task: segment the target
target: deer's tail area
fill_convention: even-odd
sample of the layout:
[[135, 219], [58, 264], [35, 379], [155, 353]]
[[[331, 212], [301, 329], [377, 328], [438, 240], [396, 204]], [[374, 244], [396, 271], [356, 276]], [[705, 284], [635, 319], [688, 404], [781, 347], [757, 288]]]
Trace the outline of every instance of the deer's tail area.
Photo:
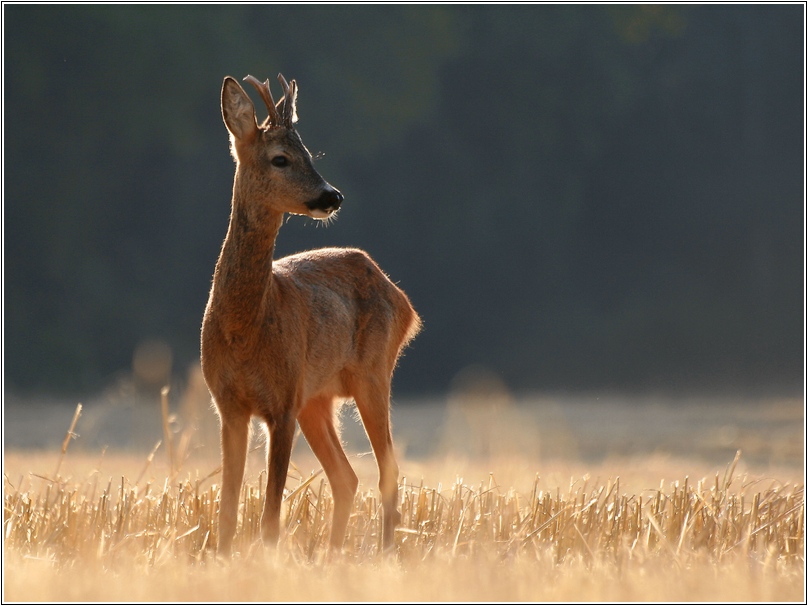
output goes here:
[[399, 321], [397, 326], [400, 344], [396, 355], [398, 359], [402, 352], [422, 328], [422, 321], [420, 317], [414, 309], [405, 293], [396, 287], [396, 290], [401, 298], [401, 313], [397, 316]]

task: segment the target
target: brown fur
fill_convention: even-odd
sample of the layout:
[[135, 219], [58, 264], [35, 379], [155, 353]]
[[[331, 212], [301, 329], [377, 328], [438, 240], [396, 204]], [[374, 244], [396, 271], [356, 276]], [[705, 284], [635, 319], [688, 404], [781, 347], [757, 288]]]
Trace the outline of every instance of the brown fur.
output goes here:
[[[421, 323], [405, 294], [395, 286], [363, 250], [328, 248], [301, 253], [273, 261], [274, 243], [286, 212], [323, 218], [323, 212], [311, 211], [311, 203], [324, 194], [341, 202], [342, 196], [320, 177], [292, 124], [297, 84], [292, 81], [282, 102], [293, 104], [281, 110], [287, 121], [275, 125], [271, 117], [259, 128], [250, 99], [235, 80], [226, 77], [222, 91], [222, 110], [236, 164], [230, 223], [216, 268], [202, 327], [201, 346], [203, 372], [221, 420], [223, 468], [219, 531], [219, 552], [228, 555], [236, 528], [239, 496], [246, 457], [250, 418], [255, 415], [266, 423], [269, 434], [267, 490], [261, 524], [265, 543], [276, 544], [279, 534], [279, 516], [296, 420], [329, 479], [335, 503], [330, 541], [332, 548], [341, 548], [358, 480], [343, 451], [334, 417], [335, 399], [354, 398], [379, 466], [383, 511], [383, 547], [391, 548], [397, 514], [398, 468], [394, 455], [389, 413], [390, 379], [401, 350], [417, 332]], [[278, 167], [272, 162], [279, 154], [288, 159], [288, 166]]]

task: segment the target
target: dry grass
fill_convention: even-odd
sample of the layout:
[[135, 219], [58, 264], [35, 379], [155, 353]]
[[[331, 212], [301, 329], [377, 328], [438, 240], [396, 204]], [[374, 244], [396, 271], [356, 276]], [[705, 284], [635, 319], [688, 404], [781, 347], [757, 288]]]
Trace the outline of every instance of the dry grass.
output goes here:
[[[737, 460], [711, 474], [642, 486], [635, 477], [621, 479], [613, 462], [603, 482], [584, 473], [564, 483], [540, 478], [526, 461], [511, 461], [508, 484], [499, 484], [496, 473], [482, 474], [472, 483], [457, 478], [445, 484], [403, 479], [400, 495], [403, 522], [397, 533], [398, 557], [381, 556], [378, 491], [366, 490], [356, 497], [342, 557], [325, 559], [332, 502], [323, 474], [290, 472], [283, 512], [285, 531], [279, 550], [264, 550], [259, 541], [263, 475], [244, 484], [234, 560], [226, 563], [216, 560], [218, 472], [209, 460], [193, 468], [187, 457], [181, 472], [176, 451], [169, 456], [106, 458], [121, 474], [101, 479], [100, 456], [64, 458], [72, 427], [60, 451], [6, 459], [4, 487], [4, 600], [17, 601], [469, 601], [624, 600], [797, 601], [804, 599], [805, 525], [804, 486], [741, 471]], [[59, 475], [67, 467], [74, 476]]]

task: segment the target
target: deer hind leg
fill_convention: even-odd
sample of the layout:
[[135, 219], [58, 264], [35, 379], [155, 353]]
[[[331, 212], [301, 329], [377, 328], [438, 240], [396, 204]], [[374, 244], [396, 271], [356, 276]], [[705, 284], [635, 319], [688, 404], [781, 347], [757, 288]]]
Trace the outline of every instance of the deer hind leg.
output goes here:
[[276, 419], [266, 419], [269, 430], [269, 441], [267, 471], [268, 476], [266, 489], [264, 506], [261, 519], [262, 537], [265, 545], [273, 546], [277, 545], [280, 532], [280, 512], [294, 437], [295, 419], [291, 414], [285, 414]]
[[218, 553], [224, 556], [230, 555], [237, 524], [239, 495], [241, 490], [247, 453], [249, 433], [249, 416], [241, 416], [228, 418], [222, 415], [221, 420], [222, 472], [222, 486], [220, 494]]
[[339, 438], [334, 418], [333, 400], [327, 397], [311, 399], [297, 417], [302, 431], [312, 450], [322, 465], [331, 487], [334, 503], [330, 541], [330, 548], [338, 552], [342, 548], [355, 494], [358, 487], [358, 479], [347, 458]]
[[389, 381], [379, 384], [372, 381], [361, 381], [355, 386], [354, 397], [364, 426], [373, 450], [379, 470], [379, 486], [382, 498], [383, 516], [382, 546], [385, 551], [394, 547], [394, 530], [402, 518], [397, 508], [398, 498], [398, 481], [399, 469], [394, 453], [390, 419], [390, 388]]

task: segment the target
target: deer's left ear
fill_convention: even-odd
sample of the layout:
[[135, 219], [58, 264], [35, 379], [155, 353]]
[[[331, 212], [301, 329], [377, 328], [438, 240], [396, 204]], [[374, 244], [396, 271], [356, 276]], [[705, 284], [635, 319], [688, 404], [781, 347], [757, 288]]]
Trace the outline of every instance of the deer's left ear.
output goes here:
[[298, 89], [295, 79], [288, 83], [282, 74], [278, 74], [278, 79], [283, 88], [284, 96], [281, 102], [281, 118], [284, 125], [288, 128], [292, 128], [294, 124], [298, 121], [296, 106]]
[[249, 97], [236, 80], [229, 76], [224, 79], [222, 91], [221, 109], [225, 125], [235, 140], [241, 143], [249, 143], [254, 140], [258, 132], [258, 128], [253, 104]]

